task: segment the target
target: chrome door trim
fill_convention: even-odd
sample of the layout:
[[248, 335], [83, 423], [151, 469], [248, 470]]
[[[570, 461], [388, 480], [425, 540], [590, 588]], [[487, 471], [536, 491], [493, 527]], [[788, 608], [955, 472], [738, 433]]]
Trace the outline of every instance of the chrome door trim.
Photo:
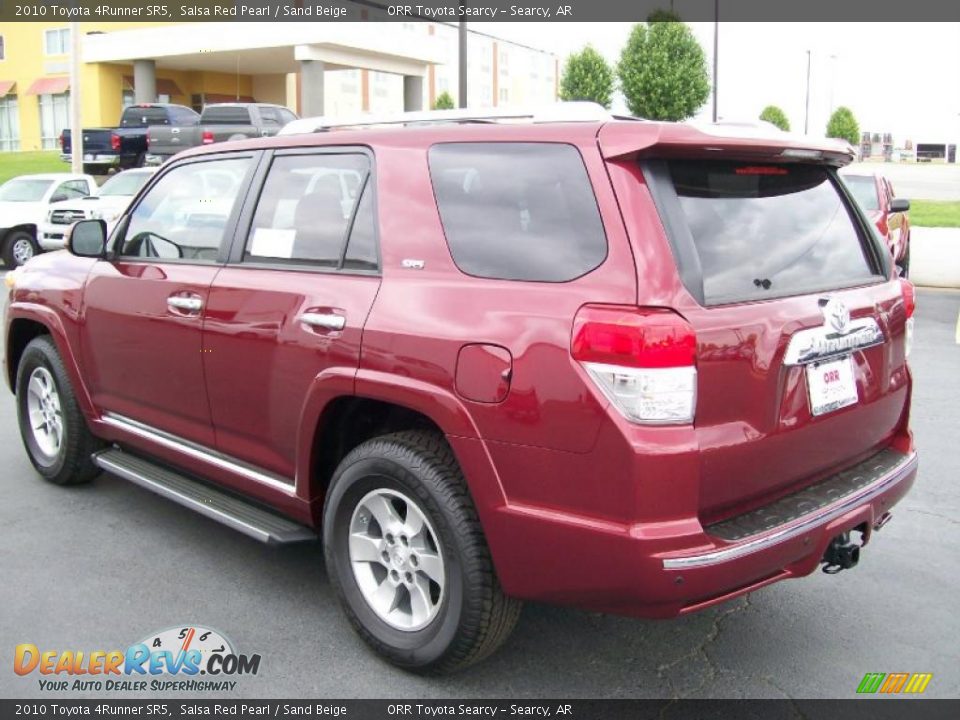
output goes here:
[[832, 505], [810, 514], [795, 524], [782, 527], [752, 540], [697, 555], [664, 558], [662, 562], [664, 570], [685, 570], [716, 565], [759, 552], [808, 532], [874, 499], [898, 483], [918, 467], [918, 457], [915, 451], [904, 457], [904, 461], [872, 484]]
[[296, 493], [295, 482], [240, 460], [132, 419], [118, 414], [107, 412], [100, 419], [104, 423], [195, 459], [228, 471], [245, 478], [280, 491], [293, 497]]

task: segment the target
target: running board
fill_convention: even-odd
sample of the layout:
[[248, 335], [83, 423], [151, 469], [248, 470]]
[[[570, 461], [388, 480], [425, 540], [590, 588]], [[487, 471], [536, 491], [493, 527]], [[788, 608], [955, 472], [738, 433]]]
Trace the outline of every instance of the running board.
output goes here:
[[92, 455], [93, 462], [103, 470], [132, 482], [234, 529], [263, 543], [275, 545], [314, 540], [317, 536], [313, 531], [304, 526], [231, 495], [189, 478], [163, 466], [125, 452], [117, 448], [111, 448]]

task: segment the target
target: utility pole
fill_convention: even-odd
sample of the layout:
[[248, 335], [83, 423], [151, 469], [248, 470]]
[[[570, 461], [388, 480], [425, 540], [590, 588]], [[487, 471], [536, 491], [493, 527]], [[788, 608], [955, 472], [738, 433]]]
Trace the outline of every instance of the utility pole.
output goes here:
[[713, 96], [712, 119], [715, 124], [718, 119], [718, 49], [719, 45], [718, 41], [719, 37], [719, 0], [714, 0], [715, 10], [714, 36], [713, 49]]
[[71, 169], [73, 173], [82, 173], [83, 165], [83, 146], [81, 108], [81, 34], [79, 22], [70, 22], [70, 41], [71, 45], [70, 64], [70, 117], [71, 139]]
[[831, 67], [831, 72], [829, 102], [829, 107], [830, 115], [832, 116], [834, 108], [834, 95], [836, 80], [837, 55], [835, 54], [830, 55]]
[[806, 86], [805, 116], [804, 129], [804, 133], [805, 135], [809, 134], [809, 116], [810, 94], [811, 61], [811, 51], [807, 49], [807, 63]]
[[459, 108], [466, 108], [468, 103], [467, 86], [467, 22], [461, 21], [458, 29], [459, 51], [459, 78], [458, 82], [459, 88]]

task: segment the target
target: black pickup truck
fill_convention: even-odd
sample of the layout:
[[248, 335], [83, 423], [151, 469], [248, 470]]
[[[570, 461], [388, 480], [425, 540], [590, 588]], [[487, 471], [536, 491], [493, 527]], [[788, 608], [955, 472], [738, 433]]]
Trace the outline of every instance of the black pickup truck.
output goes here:
[[[125, 169], [143, 166], [148, 147], [147, 135], [149, 126], [167, 125], [190, 126], [199, 124], [200, 115], [188, 107], [173, 104], [153, 103], [132, 105], [124, 108], [118, 128], [83, 128], [83, 169], [85, 174], [104, 175], [111, 169]], [[65, 129], [61, 136], [62, 159], [68, 163], [71, 159], [72, 142], [70, 129]]]

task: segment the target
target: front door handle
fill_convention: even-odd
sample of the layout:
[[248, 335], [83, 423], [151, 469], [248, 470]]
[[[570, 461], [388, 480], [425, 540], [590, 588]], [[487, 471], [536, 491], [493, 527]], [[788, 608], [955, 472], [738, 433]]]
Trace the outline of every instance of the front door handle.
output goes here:
[[197, 297], [177, 296], [172, 296], [167, 299], [167, 304], [169, 309], [190, 313], [199, 313], [203, 306], [203, 301]]
[[301, 322], [307, 325], [315, 328], [338, 331], [344, 330], [345, 324], [345, 317], [338, 314], [330, 313], [305, 312], [300, 317]]

